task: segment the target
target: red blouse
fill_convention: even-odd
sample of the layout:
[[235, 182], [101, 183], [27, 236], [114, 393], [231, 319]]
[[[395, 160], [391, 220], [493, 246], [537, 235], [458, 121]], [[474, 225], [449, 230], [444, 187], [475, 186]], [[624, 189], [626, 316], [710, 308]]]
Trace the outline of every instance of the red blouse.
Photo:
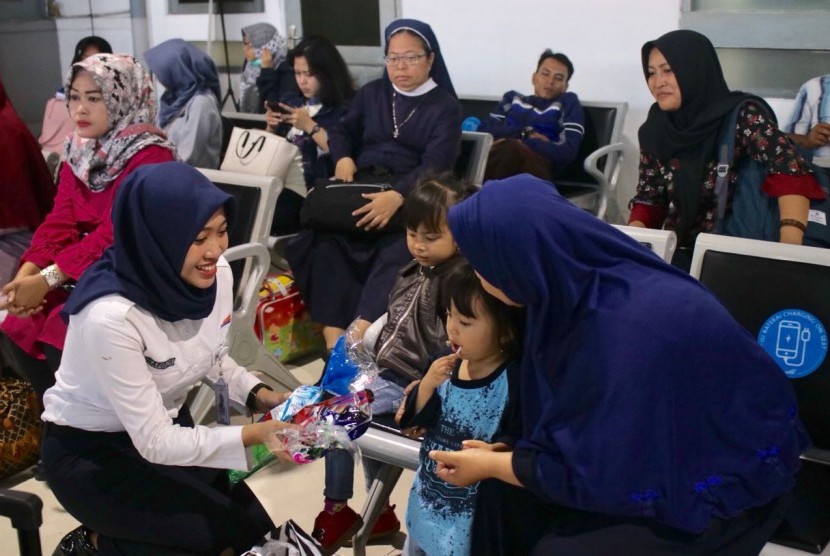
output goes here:
[[[94, 193], [74, 175], [69, 165], [65, 164], [60, 173], [58, 189], [53, 209], [34, 233], [31, 246], [23, 255], [21, 262], [30, 262], [41, 268], [54, 263], [66, 274], [77, 280], [86, 269], [101, 256], [104, 250], [113, 243], [113, 226], [110, 218], [113, 201], [119, 186], [127, 175], [138, 166], [175, 160], [171, 150], [158, 146], [149, 146], [135, 155], [112, 185], [101, 192]], [[68, 294], [62, 290], [54, 290], [47, 295], [44, 310], [28, 318], [20, 318], [10, 315], [4, 320], [0, 329], [21, 348], [32, 356], [43, 357], [39, 341], [62, 349], [67, 327], [59, 315]]]

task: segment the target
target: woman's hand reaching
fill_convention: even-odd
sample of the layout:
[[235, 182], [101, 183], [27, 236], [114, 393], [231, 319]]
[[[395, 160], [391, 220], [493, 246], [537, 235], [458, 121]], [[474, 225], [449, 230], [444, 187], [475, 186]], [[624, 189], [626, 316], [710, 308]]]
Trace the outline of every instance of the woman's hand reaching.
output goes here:
[[515, 475], [512, 468], [512, 451], [498, 451], [476, 447], [453, 452], [432, 450], [428, 456], [437, 462], [436, 474], [445, 481], [458, 486], [467, 486], [488, 478], [495, 478], [516, 486], [522, 486]]
[[343, 157], [338, 160], [335, 167], [335, 178], [347, 182], [352, 182], [357, 171], [356, 165], [353, 159], [349, 157]]
[[284, 403], [290, 396], [292, 392], [276, 392], [265, 388], [261, 388], [257, 391], [256, 398], [256, 403], [258, 411], [266, 412]]

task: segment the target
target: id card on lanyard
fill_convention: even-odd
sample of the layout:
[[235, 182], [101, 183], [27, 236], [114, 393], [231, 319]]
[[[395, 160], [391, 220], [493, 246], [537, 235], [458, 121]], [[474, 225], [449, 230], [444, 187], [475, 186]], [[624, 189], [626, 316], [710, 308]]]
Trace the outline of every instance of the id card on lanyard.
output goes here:
[[213, 360], [213, 365], [218, 367], [219, 373], [218, 379], [214, 384], [215, 402], [217, 414], [216, 415], [217, 424], [230, 425], [230, 406], [229, 389], [228, 385], [224, 379], [221, 365], [222, 361], [228, 353], [229, 349], [227, 344], [223, 342], [214, 353]]

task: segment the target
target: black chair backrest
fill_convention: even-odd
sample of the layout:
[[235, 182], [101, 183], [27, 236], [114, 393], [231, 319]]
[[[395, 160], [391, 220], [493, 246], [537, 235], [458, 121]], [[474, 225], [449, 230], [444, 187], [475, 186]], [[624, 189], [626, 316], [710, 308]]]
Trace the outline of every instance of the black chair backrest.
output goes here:
[[[811, 314], [823, 325], [825, 332], [830, 331], [830, 266], [724, 252], [709, 248], [703, 255], [699, 278], [721, 301], [734, 317], [757, 339], [763, 331], [764, 339], [761, 343], [769, 348], [770, 342], [774, 342], [775, 360], [779, 357], [798, 368], [799, 356], [817, 346], [812, 342], [822, 342], [819, 331], [798, 315], [804, 312]], [[817, 448], [830, 449], [830, 355], [812, 373], [791, 380], [799, 402], [799, 414]], [[808, 371], [809, 357], [808, 361], [801, 363]], [[770, 318], [774, 315], [781, 318], [776, 321]], [[825, 349], [828, 338], [824, 335]]]
[[[611, 143], [613, 136], [615, 120], [617, 116], [617, 108], [610, 106], [582, 105], [585, 116], [585, 130], [583, 140], [577, 155], [572, 163], [554, 176], [554, 182], [558, 185], [562, 184], [573, 185], [583, 184], [598, 185], [595, 179], [585, 171], [583, 165], [585, 158], [598, 148]], [[460, 98], [460, 102], [464, 117], [476, 117], [482, 122], [486, 120], [499, 101], [484, 99], [468, 99]], [[599, 170], [604, 170], [607, 158], [601, 158], [597, 165]]]
[[460, 144], [460, 151], [453, 170], [454, 175], [458, 178], [462, 179], [469, 175], [471, 160], [475, 147], [475, 142], [467, 141], [462, 140]]
[[498, 101], [493, 99], [484, 99], [460, 98], [459, 101], [461, 105], [464, 118], [471, 117], [477, 117], [482, 123], [486, 120], [496, 105]]
[[[582, 105], [585, 117], [585, 126], [584, 137], [574, 162], [558, 173], [554, 178], [555, 183], [580, 183], [597, 184], [596, 180], [585, 171], [583, 164], [585, 158], [598, 148], [610, 144], [613, 136], [615, 120], [617, 116], [617, 111], [616, 107]], [[607, 158], [601, 158], [598, 162], [597, 166], [600, 171], [604, 170]]]
[[[230, 183], [214, 182], [215, 185], [225, 192], [234, 196], [237, 202], [236, 214], [232, 221], [228, 231], [229, 246], [234, 246], [246, 243], [250, 240], [262, 193], [260, 189]], [[235, 286], [241, 284], [241, 280], [245, 262], [243, 259], [231, 263]]]

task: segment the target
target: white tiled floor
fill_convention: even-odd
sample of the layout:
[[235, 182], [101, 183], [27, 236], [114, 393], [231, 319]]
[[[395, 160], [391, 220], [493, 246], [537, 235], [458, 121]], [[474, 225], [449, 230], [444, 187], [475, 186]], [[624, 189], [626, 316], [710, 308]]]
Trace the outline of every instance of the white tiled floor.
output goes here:
[[[307, 531], [311, 531], [315, 517], [322, 508], [323, 496], [324, 463], [319, 461], [303, 466], [292, 466], [276, 463], [270, 465], [248, 479], [248, 483], [257, 495], [276, 523], [281, 523], [290, 518]], [[63, 510], [44, 483], [37, 481], [27, 471], [0, 483], [0, 487], [10, 487], [37, 494], [44, 501], [43, 524], [40, 531], [44, 554], [50, 554], [63, 535], [77, 526], [77, 522]], [[407, 498], [413, 475], [411, 471], [404, 471], [391, 497], [391, 503], [396, 504], [398, 517], [403, 521]], [[8, 520], [0, 519], [0, 556], [17, 554], [17, 537]], [[387, 556], [399, 554], [405, 537], [403, 533], [381, 544], [370, 545], [367, 550], [368, 556]], [[315, 381], [322, 367], [321, 361], [317, 360], [293, 370], [295, 374], [302, 382], [310, 383]], [[807, 553], [769, 543], [760, 556], [806, 556]], [[365, 498], [363, 490], [362, 469], [356, 472], [355, 497], [351, 503], [358, 512]], [[337, 552], [342, 556], [351, 556], [354, 552], [347, 547]], [[826, 556], [830, 556], [830, 547], [822, 553]]]

